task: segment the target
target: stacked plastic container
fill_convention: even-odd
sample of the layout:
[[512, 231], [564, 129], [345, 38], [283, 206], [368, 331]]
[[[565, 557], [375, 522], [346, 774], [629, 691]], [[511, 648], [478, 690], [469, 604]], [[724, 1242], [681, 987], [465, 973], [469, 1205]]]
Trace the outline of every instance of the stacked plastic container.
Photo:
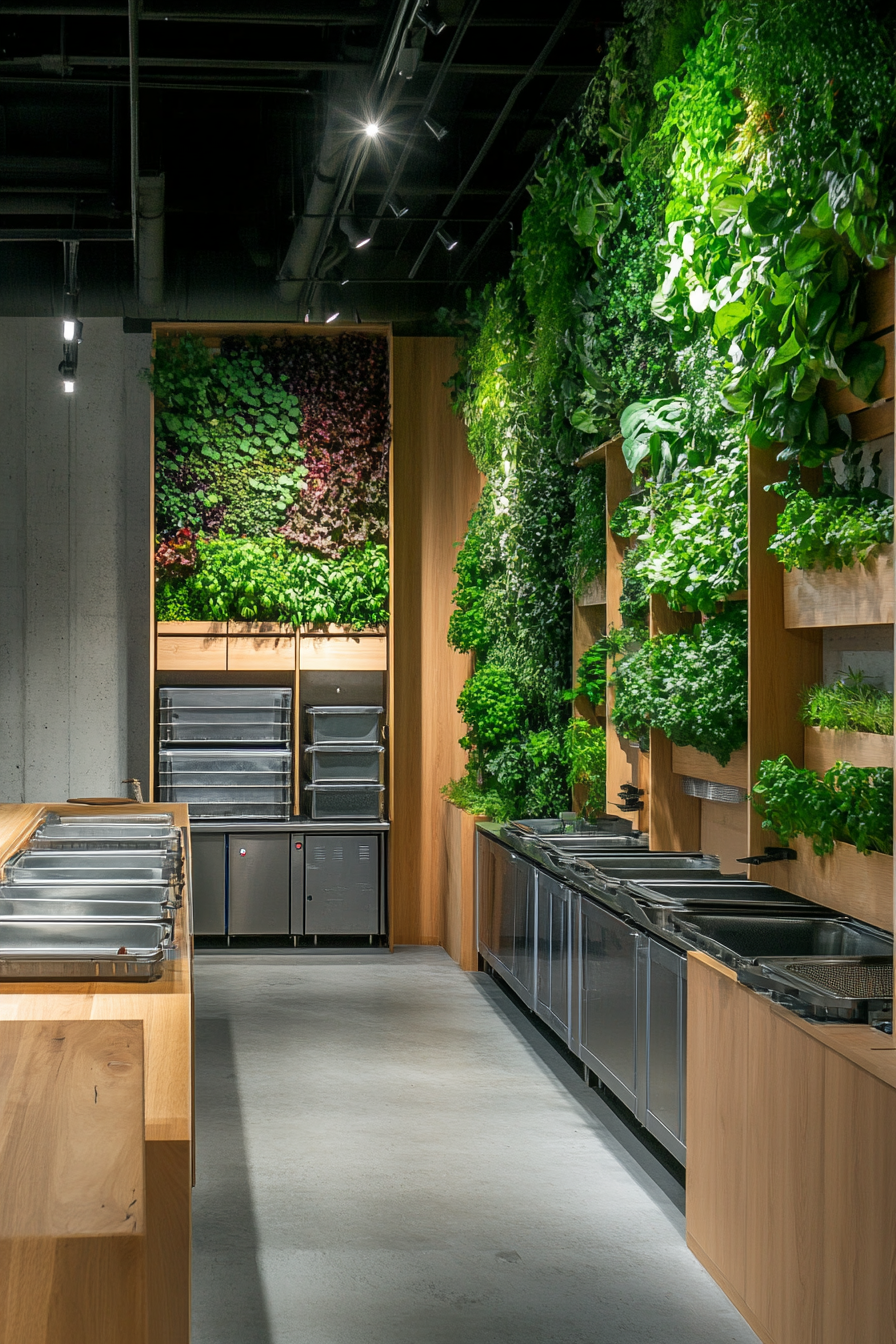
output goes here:
[[159, 691], [159, 799], [164, 802], [187, 802], [192, 818], [212, 820], [287, 820], [292, 816], [291, 799], [292, 767], [291, 732], [292, 690], [280, 687], [166, 687]]
[[304, 750], [305, 786], [305, 810], [314, 820], [381, 820], [384, 812], [384, 748], [381, 743], [383, 706], [343, 705], [306, 707], [306, 745]]

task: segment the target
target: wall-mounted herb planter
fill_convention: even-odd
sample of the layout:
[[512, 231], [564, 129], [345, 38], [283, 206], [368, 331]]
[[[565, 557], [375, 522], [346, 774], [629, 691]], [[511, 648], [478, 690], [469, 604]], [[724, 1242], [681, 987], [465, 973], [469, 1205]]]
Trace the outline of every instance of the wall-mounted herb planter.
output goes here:
[[743, 789], [749, 788], [746, 746], [734, 752], [727, 765], [723, 766], [712, 756], [690, 747], [679, 747], [672, 744], [672, 772], [677, 775], [690, 777], [710, 782], [734, 786]]
[[856, 565], [839, 571], [834, 569], [784, 570], [784, 624], [787, 629], [823, 628], [893, 623], [894, 617], [894, 547], [882, 547], [879, 555], [871, 559], [867, 565]]
[[806, 726], [805, 733], [804, 767], [822, 775], [838, 761], [861, 767], [894, 766], [894, 737], [875, 733], [854, 733], [815, 728]]
[[758, 870], [758, 877], [786, 890], [881, 928], [892, 930], [893, 925], [894, 856], [875, 852], [862, 855], [852, 845], [836, 842], [832, 854], [817, 857], [813, 850], [811, 841], [803, 837], [795, 837], [789, 843], [799, 857], [795, 860], [767, 865]]

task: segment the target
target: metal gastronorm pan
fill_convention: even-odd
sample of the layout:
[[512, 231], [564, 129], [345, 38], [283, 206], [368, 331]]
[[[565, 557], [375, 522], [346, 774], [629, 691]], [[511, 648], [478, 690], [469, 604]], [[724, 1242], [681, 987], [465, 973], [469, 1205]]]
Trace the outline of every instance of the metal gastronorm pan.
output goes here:
[[154, 923], [83, 921], [22, 921], [0, 922], [0, 981], [69, 980], [119, 980], [141, 983], [161, 977], [166, 948], [170, 946], [170, 927], [163, 922]]

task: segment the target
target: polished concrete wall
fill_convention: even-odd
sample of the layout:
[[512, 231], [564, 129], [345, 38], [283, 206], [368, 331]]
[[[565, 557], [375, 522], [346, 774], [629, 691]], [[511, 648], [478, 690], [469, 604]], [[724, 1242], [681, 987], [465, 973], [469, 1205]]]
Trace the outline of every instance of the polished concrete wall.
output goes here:
[[85, 319], [76, 394], [66, 398], [57, 369], [62, 353], [59, 318], [0, 318], [0, 801], [38, 801], [123, 793], [120, 781], [133, 775], [147, 784], [150, 610], [149, 517], [150, 483], [148, 386], [137, 376], [149, 363], [150, 336], [124, 333], [121, 318]]

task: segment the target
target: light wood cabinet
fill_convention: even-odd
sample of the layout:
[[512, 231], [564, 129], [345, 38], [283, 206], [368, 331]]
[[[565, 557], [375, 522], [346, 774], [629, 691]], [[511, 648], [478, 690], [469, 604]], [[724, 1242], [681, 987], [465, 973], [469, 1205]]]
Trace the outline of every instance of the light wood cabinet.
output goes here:
[[729, 970], [701, 954], [690, 954], [688, 970], [688, 1150], [687, 1237], [691, 1248], [763, 1340], [773, 1344], [896, 1344], [896, 1050], [868, 1027], [809, 1024], [738, 983]]

